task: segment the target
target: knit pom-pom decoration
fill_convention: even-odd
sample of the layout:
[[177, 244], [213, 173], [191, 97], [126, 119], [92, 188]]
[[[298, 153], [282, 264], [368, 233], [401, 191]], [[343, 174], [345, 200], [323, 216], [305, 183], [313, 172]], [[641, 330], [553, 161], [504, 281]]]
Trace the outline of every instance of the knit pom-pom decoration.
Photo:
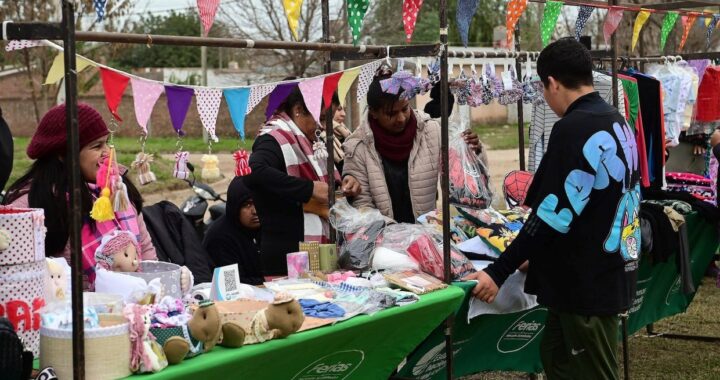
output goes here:
[[138, 179], [141, 185], [145, 185], [152, 182], [156, 181], [156, 176], [151, 170], [150, 165], [153, 161], [153, 155], [142, 152], [139, 152], [136, 157], [135, 161], [132, 162], [131, 166], [133, 169], [138, 171]]
[[217, 179], [221, 177], [220, 171], [218, 166], [219, 160], [217, 156], [212, 154], [206, 154], [202, 156], [201, 160], [203, 163], [202, 171], [201, 175], [203, 179], [208, 180], [213, 180]]
[[113, 205], [110, 198], [111, 194], [110, 181], [113, 170], [112, 165], [114, 157], [114, 149], [111, 149], [109, 155], [98, 171], [96, 178], [96, 185], [102, 189], [100, 196], [94, 202], [90, 215], [95, 221], [102, 222], [114, 219]]
[[189, 156], [189, 152], [185, 151], [180, 151], [175, 154], [175, 163], [173, 173], [173, 177], [183, 180], [187, 179], [189, 176], [189, 172], [187, 167], [187, 163]]
[[130, 203], [129, 198], [127, 192], [127, 187], [124, 183], [120, 177], [114, 182], [113, 192], [113, 196], [114, 200], [113, 203], [113, 207], [115, 212], [123, 212], [127, 211]]
[[238, 150], [232, 154], [236, 164], [235, 169], [235, 176], [245, 176], [251, 174], [251, 169], [249, 166], [249, 153], [245, 150]]

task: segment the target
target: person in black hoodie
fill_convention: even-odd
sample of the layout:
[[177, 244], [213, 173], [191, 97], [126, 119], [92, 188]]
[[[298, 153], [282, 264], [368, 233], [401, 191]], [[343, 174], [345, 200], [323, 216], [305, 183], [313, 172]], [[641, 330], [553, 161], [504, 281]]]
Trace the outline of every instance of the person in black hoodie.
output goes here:
[[547, 151], [540, 164], [525, 201], [533, 210], [518, 236], [496, 262], [467, 278], [478, 282], [472, 293], [486, 303], [494, 300], [500, 286], [526, 259], [530, 262], [524, 291], [537, 295], [538, 302], [549, 310], [540, 349], [543, 366], [549, 379], [617, 379], [619, 375], [616, 353], [619, 321], [618, 314], [630, 309], [635, 290], [638, 255], [640, 251], [640, 232], [639, 215], [640, 197], [637, 147], [634, 134], [618, 111], [603, 100], [593, 87], [592, 60], [589, 52], [573, 38], [563, 38], [547, 46], [538, 58], [537, 71], [544, 85], [544, 97], [553, 111], [562, 117], [553, 127]]
[[13, 153], [14, 147], [12, 135], [8, 126], [2, 115], [2, 109], [0, 109], [0, 191], [1, 193], [11, 173], [13, 164]]
[[209, 254], [215, 267], [238, 264], [240, 279], [242, 283], [253, 285], [261, 285], [264, 281], [260, 259], [259, 240], [260, 223], [250, 191], [244, 183], [244, 177], [235, 177], [229, 185], [227, 194], [226, 213], [210, 226], [204, 237], [203, 245]]

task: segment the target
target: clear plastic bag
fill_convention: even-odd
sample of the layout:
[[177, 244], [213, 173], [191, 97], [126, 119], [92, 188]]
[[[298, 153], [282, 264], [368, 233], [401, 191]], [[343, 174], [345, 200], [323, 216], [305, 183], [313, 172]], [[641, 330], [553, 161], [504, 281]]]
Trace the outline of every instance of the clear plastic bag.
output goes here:
[[338, 239], [340, 247], [338, 255], [338, 264], [342, 269], [351, 270], [367, 270], [370, 266], [372, 253], [376, 244], [382, 237], [382, 232], [385, 227], [385, 219], [377, 209], [356, 209], [349, 204], [346, 199], [339, 199], [330, 211], [329, 220], [333, 227], [337, 229], [339, 233]]
[[465, 142], [462, 137], [462, 132], [467, 129], [469, 122], [460, 116], [466, 107], [460, 107], [451, 115], [450, 126], [449, 162], [450, 186], [449, 199], [452, 204], [479, 209], [486, 208], [492, 204], [493, 197], [489, 180], [489, 172], [479, 157]]

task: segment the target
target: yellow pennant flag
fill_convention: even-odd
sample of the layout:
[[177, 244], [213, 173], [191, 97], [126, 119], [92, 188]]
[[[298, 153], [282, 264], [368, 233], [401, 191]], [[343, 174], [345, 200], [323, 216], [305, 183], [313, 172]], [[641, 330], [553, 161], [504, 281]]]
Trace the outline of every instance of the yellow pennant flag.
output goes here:
[[[706, 28], [708, 27], [713, 19], [713, 17], [712, 16], [708, 16], [706, 15], [704, 19], [704, 23]], [[712, 10], [710, 9], [704, 9], [703, 12], [706, 13], [712, 13]]]
[[[61, 80], [65, 76], [64, 59], [64, 55], [62, 52], [55, 57], [55, 58], [44, 83], [45, 85], [54, 84]], [[82, 71], [89, 66], [95, 66], [95, 64], [87, 59], [80, 56], [76, 56], [76, 68], [78, 73]]]
[[289, 28], [292, 33], [295, 40], [299, 41], [297, 32], [299, 24], [299, 21], [303, 0], [283, 0], [283, 4]]
[[646, 10], [641, 10], [638, 14], [636, 18], [633, 30], [631, 45], [631, 51], [635, 51], [634, 50], [638, 41], [640, 32], [642, 28], [650, 16], [650, 12]]
[[341, 106], [345, 108], [345, 103], [347, 94], [349, 90], [353, 83], [360, 73], [360, 69], [359, 67], [344, 72], [339, 81], [338, 86], [338, 95]]

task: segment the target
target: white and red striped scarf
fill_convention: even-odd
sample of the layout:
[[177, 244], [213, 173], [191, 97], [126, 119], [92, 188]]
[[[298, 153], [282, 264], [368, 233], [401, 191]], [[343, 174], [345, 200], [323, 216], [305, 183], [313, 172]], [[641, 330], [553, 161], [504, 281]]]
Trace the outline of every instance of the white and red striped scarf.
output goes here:
[[[269, 134], [277, 141], [282, 151], [288, 175], [315, 181], [327, 182], [327, 162], [316, 158], [311, 143], [295, 123], [286, 115], [286, 114], [282, 113], [275, 116], [259, 131], [259, 135]], [[329, 225], [327, 221], [317, 215], [309, 213], [304, 213], [304, 241], [325, 243], [329, 241]], [[340, 181], [339, 173], [335, 168], [334, 175], [336, 181]]]

